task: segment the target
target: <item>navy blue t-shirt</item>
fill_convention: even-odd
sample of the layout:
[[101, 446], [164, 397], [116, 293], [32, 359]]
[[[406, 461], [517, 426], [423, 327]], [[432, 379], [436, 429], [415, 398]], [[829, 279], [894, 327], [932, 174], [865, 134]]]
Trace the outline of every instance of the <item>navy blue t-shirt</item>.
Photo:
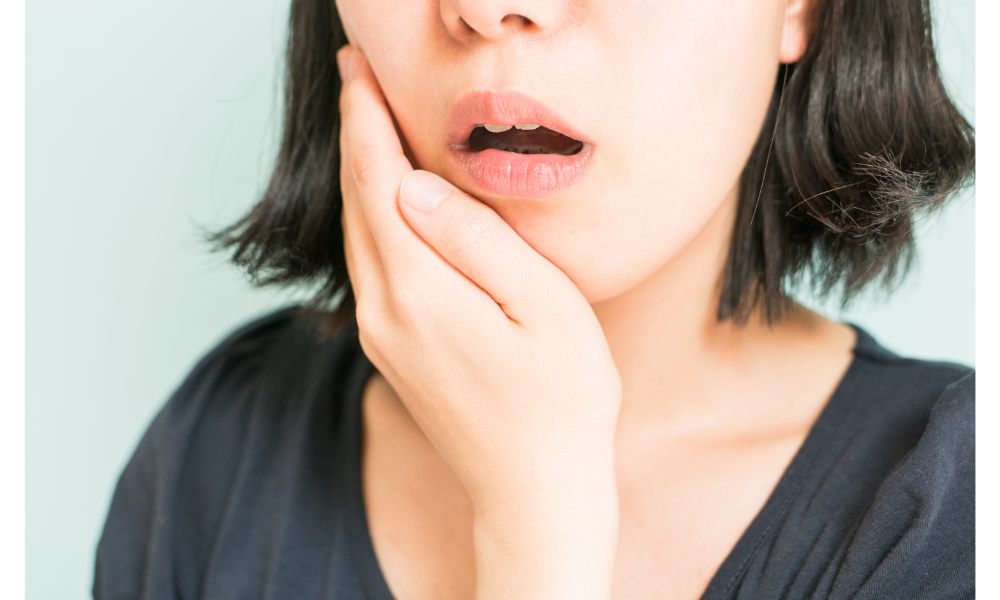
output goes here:
[[[352, 325], [325, 339], [298, 310], [288, 309], [258, 320], [237, 331], [201, 361], [153, 421], [119, 480], [97, 552], [94, 586], [95, 600], [255, 599], [260, 600], [337, 599], [393, 599], [377, 562], [368, 529], [361, 489], [361, 396], [373, 367], [362, 352]], [[963, 366], [899, 358], [859, 330], [852, 364], [767, 501], [707, 586], [703, 599], [961, 599], [974, 597], [974, 373]]]

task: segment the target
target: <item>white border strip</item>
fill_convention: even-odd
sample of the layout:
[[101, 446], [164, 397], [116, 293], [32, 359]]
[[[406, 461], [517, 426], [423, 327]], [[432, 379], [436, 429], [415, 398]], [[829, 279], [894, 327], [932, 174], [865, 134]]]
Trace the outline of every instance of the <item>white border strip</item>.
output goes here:
[[1000, 270], [1000, 237], [996, 230], [1000, 217], [1000, 188], [998, 143], [1000, 139], [1000, 84], [995, 72], [998, 54], [997, 36], [994, 28], [1000, 20], [1000, 5], [994, 0], [978, 0], [976, 7], [976, 125], [977, 130], [976, 231], [976, 348], [977, 372], [977, 537], [977, 598], [1000, 598], [1000, 582], [995, 576], [995, 567], [1000, 561], [997, 541], [1000, 537], [1000, 518], [995, 509], [1000, 503], [1000, 480], [997, 476], [997, 462], [1000, 458], [1000, 437], [995, 432], [1000, 423], [1000, 377], [997, 372], [1000, 362], [1000, 345], [996, 342], [1000, 331]]

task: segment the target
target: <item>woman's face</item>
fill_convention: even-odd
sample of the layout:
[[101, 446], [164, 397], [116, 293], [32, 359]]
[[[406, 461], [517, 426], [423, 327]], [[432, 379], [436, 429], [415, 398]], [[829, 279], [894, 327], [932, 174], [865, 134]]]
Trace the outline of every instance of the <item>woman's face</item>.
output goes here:
[[[795, 61], [804, 49], [800, 0], [357, 0], [338, 0], [337, 6], [351, 42], [365, 53], [382, 87], [415, 167], [435, 172], [490, 206], [540, 253], [564, 271], [592, 303], [622, 294], [668, 264], [711, 222], [724, 221], [728, 229], [738, 178], [762, 126], [780, 61]], [[582, 151], [572, 155], [515, 153], [493, 148], [474, 153], [467, 140], [475, 125], [541, 125], [584, 143]], [[507, 141], [509, 135], [538, 135], [518, 128], [497, 134], [479, 130], [480, 139]]]

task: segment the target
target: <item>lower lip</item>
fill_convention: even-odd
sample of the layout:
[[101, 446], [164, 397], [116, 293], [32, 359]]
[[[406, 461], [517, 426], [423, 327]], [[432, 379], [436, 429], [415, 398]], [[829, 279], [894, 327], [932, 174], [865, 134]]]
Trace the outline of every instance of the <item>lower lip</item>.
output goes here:
[[540, 197], [551, 195], [569, 188], [581, 178], [589, 165], [591, 148], [586, 146], [576, 154], [567, 156], [554, 154], [521, 154], [492, 149], [475, 152], [464, 149], [456, 149], [459, 165], [475, 182], [484, 191], [503, 196]]

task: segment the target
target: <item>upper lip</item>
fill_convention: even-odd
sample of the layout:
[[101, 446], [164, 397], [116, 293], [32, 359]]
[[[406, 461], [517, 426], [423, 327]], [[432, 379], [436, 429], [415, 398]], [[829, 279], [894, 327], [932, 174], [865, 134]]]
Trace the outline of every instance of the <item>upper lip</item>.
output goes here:
[[537, 100], [523, 93], [514, 91], [493, 92], [489, 91], [473, 91], [465, 94], [453, 106], [449, 119], [447, 131], [448, 146], [459, 148], [466, 147], [473, 128], [481, 124], [507, 125], [522, 124], [536, 124], [587, 144], [588, 140], [562, 117]]

